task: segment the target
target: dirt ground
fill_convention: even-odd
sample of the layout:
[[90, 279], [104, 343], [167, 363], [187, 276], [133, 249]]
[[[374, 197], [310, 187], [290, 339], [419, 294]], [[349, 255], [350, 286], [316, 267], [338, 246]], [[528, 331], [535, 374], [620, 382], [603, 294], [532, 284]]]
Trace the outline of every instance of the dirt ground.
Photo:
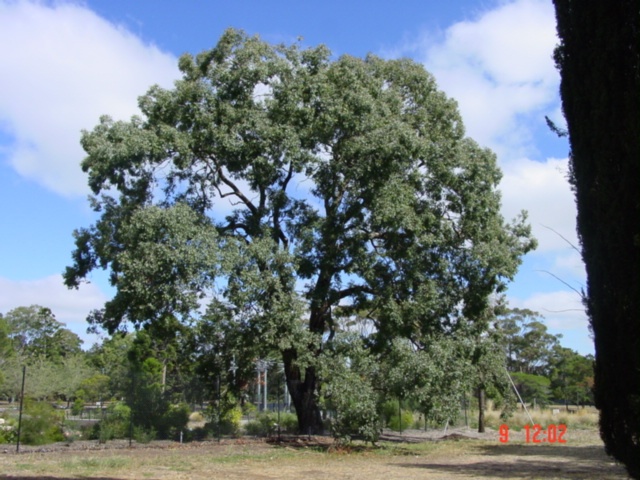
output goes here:
[[441, 480], [450, 479], [626, 479], [625, 470], [605, 454], [597, 432], [593, 430], [569, 430], [566, 435], [567, 444], [539, 444], [525, 443], [524, 432], [510, 432], [509, 443], [499, 443], [498, 431], [488, 430], [484, 435], [464, 428], [445, 431], [408, 431], [401, 434], [386, 432], [379, 447], [364, 446], [338, 447], [328, 437], [287, 437], [267, 439], [224, 439], [220, 442], [197, 442], [186, 444], [159, 442], [129, 445], [128, 441], [113, 441], [103, 445], [93, 442], [75, 442], [69, 445], [58, 444], [41, 447], [23, 447], [18, 455], [13, 448], [0, 448], [0, 479], [21, 479], [68, 480], [78, 478], [90, 478], [103, 480], [148, 479], [240, 479], [255, 480], [278, 479], [361, 479], [372, 480], [425, 479]]

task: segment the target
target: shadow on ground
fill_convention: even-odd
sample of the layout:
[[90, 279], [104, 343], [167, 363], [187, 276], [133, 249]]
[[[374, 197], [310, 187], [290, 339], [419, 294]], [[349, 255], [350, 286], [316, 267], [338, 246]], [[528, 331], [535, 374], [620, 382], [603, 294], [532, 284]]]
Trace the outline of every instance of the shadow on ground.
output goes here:
[[533, 478], [600, 479], [628, 479], [624, 468], [606, 455], [603, 448], [598, 446], [526, 445], [478, 445], [475, 449], [476, 455], [484, 457], [480, 461], [457, 464], [453, 463], [432, 462], [401, 463], [396, 465], [406, 468], [451, 475], [465, 474], [477, 478], [487, 477], [494, 478]]

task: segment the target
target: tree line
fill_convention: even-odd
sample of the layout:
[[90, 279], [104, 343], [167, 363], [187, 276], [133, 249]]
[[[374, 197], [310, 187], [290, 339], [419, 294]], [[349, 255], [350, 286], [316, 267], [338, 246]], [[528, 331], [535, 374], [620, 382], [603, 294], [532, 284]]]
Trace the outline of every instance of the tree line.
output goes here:
[[[223, 417], [235, 409], [253, 410], [260, 399], [255, 394], [261, 387], [256, 380], [256, 358], [247, 350], [244, 355], [198, 347], [206, 340], [220, 339], [216, 331], [211, 337], [210, 324], [205, 319], [195, 328], [181, 330], [178, 325], [162, 330], [146, 328], [128, 334], [118, 333], [104, 339], [87, 350], [81, 350], [81, 340], [59, 322], [48, 308], [35, 305], [13, 309], [0, 317], [0, 361], [3, 367], [0, 379], [0, 397], [14, 402], [20, 395], [22, 365], [28, 368], [26, 395], [34, 399], [64, 404], [78, 415], [87, 404], [119, 402], [129, 408], [126, 420], [142, 431], [152, 432], [161, 438], [176, 437], [180, 428], [185, 429], [189, 411], [195, 408], [208, 412], [211, 435]], [[407, 408], [420, 413], [433, 424], [453, 423], [460, 413], [461, 399], [480, 390], [504, 409], [506, 416], [513, 410], [515, 399], [506, 374], [510, 374], [525, 402], [542, 407], [553, 401], [568, 404], [592, 404], [593, 357], [581, 355], [560, 345], [559, 337], [549, 334], [539, 314], [528, 310], [504, 309], [494, 320], [490, 335], [482, 340], [443, 338], [431, 342], [428, 350], [417, 350], [405, 342], [396, 342], [385, 356], [372, 353], [361, 335], [345, 331], [332, 343], [332, 353], [320, 359], [318, 371], [322, 381], [320, 403], [322, 410], [331, 414], [331, 431], [339, 438], [363, 437], [374, 441], [380, 433], [389, 401], [401, 402]], [[277, 361], [277, 351], [272, 351], [270, 360], [262, 363], [271, 376], [270, 402], [284, 402], [282, 368]], [[232, 368], [228, 368], [225, 356], [230, 357]]]

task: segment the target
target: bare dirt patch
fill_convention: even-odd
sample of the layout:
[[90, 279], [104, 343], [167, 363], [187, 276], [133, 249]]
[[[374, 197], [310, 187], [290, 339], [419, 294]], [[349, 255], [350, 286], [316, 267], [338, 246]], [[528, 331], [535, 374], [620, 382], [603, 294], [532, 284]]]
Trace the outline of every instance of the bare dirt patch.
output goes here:
[[423, 478], [436, 480], [477, 478], [486, 479], [627, 479], [623, 468], [612, 461], [605, 453], [597, 432], [592, 430], [568, 430], [565, 445], [524, 443], [524, 432], [512, 432], [508, 444], [499, 443], [497, 432], [491, 430], [482, 435], [466, 428], [446, 431], [406, 431], [401, 435], [388, 431], [378, 446], [356, 444], [349, 447], [338, 447], [329, 437], [287, 437], [267, 439], [224, 439], [220, 442], [196, 442], [188, 444], [157, 442], [129, 445], [128, 441], [116, 441], [103, 445], [93, 442], [75, 442], [68, 446], [61, 444], [42, 447], [23, 447], [22, 453], [15, 455], [15, 448], [0, 449], [0, 479], [24, 479], [67, 480], [81, 478], [108, 480], [143, 479], [246, 479], [250, 480], [283, 479], [346, 479], [389, 480]]

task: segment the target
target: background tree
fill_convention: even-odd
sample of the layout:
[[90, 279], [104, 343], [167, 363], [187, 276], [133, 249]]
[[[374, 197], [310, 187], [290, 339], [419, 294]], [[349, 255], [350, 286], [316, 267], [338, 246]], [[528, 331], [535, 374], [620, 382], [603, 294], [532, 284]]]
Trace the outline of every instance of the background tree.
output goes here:
[[591, 355], [584, 356], [568, 348], [557, 346], [554, 352], [551, 368], [551, 387], [554, 398], [563, 400], [567, 409], [569, 404], [584, 405], [593, 403], [594, 363], [594, 357]]
[[63, 324], [55, 319], [54, 315], [50, 309], [36, 305], [26, 307], [18, 307], [8, 312], [4, 319], [9, 328], [9, 334], [15, 354], [24, 358], [33, 358], [41, 356], [54, 361], [60, 361], [62, 358], [80, 353], [82, 341], [76, 334], [65, 328]]
[[[64, 273], [67, 286], [75, 287], [96, 267], [109, 268], [117, 293], [93, 319], [114, 332], [125, 320], [137, 324], [155, 322], [170, 314], [183, 321], [197, 314], [198, 304], [205, 296], [223, 298], [233, 322], [248, 322], [264, 344], [280, 353], [301, 430], [309, 433], [323, 430], [318, 403], [320, 380], [316, 364], [326, 342], [336, 333], [332, 310], [339, 305], [370, 312], [376, 328], [376, 342], [382, 352], [398, 335], [418, 342], [452, 326], [462, 315], [472, 318], [485, 308], [488, 296], [514, 276], [522, 254], [535, 246], [523, 216], [506, 225], [500, 214], [499, 172], [494, 155], [466, 137], [455, 102], [445, 97], [422, 66], [407, 60], [386, 61], [373, 56], [362, 59], [344, 56], [333, 62], [326, 47], [301, 50], [296, 46], [273, 46], [232, 29], [223, 35], [216, 47], [195, 57], [184, 55], [179, 63], [183, 76], [171, 91], [153, 87], [139, 101], [144, 118], [118, 123], [104, 116], [94, 130], [83, 134], [82, 143], [87, 155], [82, 165], [94, 193], [93, 206], [102, 215], [95, 225], [75, 232], [74, 264]], [[220, 215], [227, 197], [233, 201], [230, 213]]]
[[576, 195], [577, 209], [577, 227], [587, 274], [586, 305], [594, 335], [595, 351], [595, 401], [600, 413], [600, 430], [607, 452], [625, 464], [631, 476], [640, 479], [640, 303], [640, 143], [640, 10], [637, 0], [622, 0], [614, 2], [583, 2], [575, 0], [554, 0], [560, 44], [555, 51], [555, 60], [561, 75], [560, 93], [570, 141], [570, 179]]
[[9, 336], [10, 328], [7, 322], [4, 317], [0, 312], [0, 389], [2, 389], [2, 385], [4, 381], [4, 376], [2, 373], [9, 358], [13, 356], [14, 352], [11, 340]]
[[134, 338], [134, 334], [126, 334], [118, 333], [110, 337], [105, 338], [99, 343], [92, 346], [87, 353], [87, 358], [89, 363], [97, 372], [108, 377], [109, 381], [108, 391], [106, 398], [122, 399], [126, 395], [129, 378], [129, 352], [132, 347]]
[[503, 339], [507, 355], [507, 367], [509, 371], [544, 376], [549, 374], [554, 353], [562, 336], [550, 334], [539, 313], [527, 309], [509, 308], [498, 317], [498, 323]]

